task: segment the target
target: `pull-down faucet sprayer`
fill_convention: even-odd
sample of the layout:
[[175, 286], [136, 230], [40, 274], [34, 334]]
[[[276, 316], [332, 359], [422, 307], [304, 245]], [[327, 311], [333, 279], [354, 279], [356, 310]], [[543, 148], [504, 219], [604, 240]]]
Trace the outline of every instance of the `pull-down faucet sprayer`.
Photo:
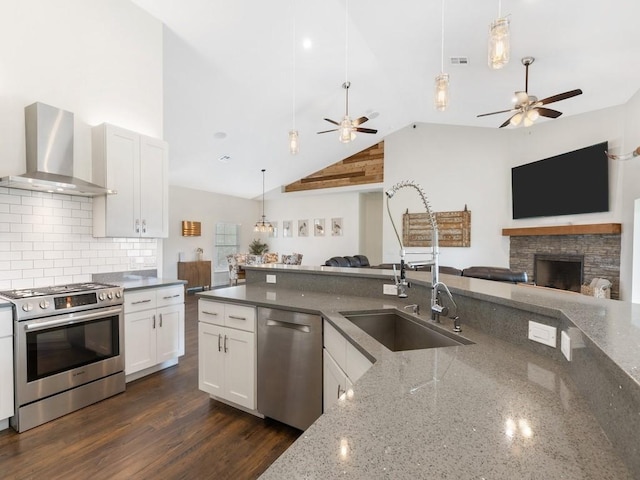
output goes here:
[[[405, 267], [414, 268], [419, 265], [431, 265], [432, 283], [431, 302], [431, 315], [433, 320], [439, 323], [439, 319], [440, 315], [449, 316], [449, 308], [442, 304], [440, 296], [441, 291], [445, 292], [452, 306], [454, 311], [450, 318], [454, 320], [454, 331], [460, 332], [461, 330], [458, 314], [458, 309], [451, 293], [446, 285], [439, 280], [439, 265], [438, 258], [439, 254], [438, 237], [438, 228], [436, 219], [425, 193], [422, 187], [414, 181], [406, 180], [397, 183], [385, 192], [387, 199], [387, 209], [391, 223], [400, 246], [401, 266], [400, 280], [398, 280], [394, 267], [394, 274], [398, 288], [398, 296], [402, 298], [406, 297], [406, 289], [407, 283], [404, 274]], [[389, 199], [392, 198], [397, 191], [406, 187], [410, 187], [416, 190], [420, 197], [428, 215], [432, 230], [431, 247], [431, 259], [425, 262], [405, 263], [406, 252], [399, 235], [392, 217], [389, 205]]]

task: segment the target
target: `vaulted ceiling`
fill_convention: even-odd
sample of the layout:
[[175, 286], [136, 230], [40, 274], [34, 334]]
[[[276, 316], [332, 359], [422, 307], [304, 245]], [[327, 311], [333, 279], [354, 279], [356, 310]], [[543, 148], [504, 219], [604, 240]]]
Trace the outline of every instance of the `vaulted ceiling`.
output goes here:
[[[261, 169], [265, 167], [267, 191], [295, 181], [377, 143], [386, 136], [414, 122], [422, 122], [495, 128], [508, 118], [508, 114], [477, 118], [477, 114], [510, 108], [514, 91], [524, 89], [524, 68], [519, 60], [526, 55], [537, 58], [530, 69], [529, 93], [541, 98], [580, 87], [584, 94], [553, 105], [567, 116], [623, 104], [640, 88], [638, 25], [640, 3], [635, 0], [612, 0], [608, 2], [586, 2], [578, 0], [502, 0], [501, 11], [511, 19], [511, 62], [502, 70], [490, 70], [486, 65], [488, 24], [498, 16], [499, 0], [445, 0], [444, 46], [442, 50], [441, 0], [326, 0], [313, 2], [301, 0], [180, 0], [132, 0], [164, 23], [164, 134], [171, 147], [170, 184], [250, 198], [258, 197], [263, 189]], [[351, 82], [349, 110], [352, 118], [365, 115], [371, 118], [364, 126], [378, 130], [377, 135], [361, 134], [350, 144], [340, 144], [335, 133], [316, 134], [333, 126], [322, 118], [340, 119], [344, 112], [344, 91], [341, 86], [347, 77]], [[451, 77], [451, 101], [448, 109], [440, 113], [433, 108], [433, 80], [441, 70], [441, 55], [444, 50], [444, 69]], [[300, 133], [300, 154], [289, 155], [287, 133], [294, 126]], [[451, 57], [467, 57], [467, 65], [451, 65]], [[538, 122], [563, 121], [542, 119]]]

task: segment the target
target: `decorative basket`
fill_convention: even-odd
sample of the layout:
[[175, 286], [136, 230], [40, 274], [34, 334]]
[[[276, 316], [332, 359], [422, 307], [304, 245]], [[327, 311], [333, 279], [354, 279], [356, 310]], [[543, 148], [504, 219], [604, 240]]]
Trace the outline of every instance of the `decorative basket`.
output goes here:
[[611, 289], [609, 288], [595, 288], [588, 285], [581, 285], [581, 294], [598, 298], [605, 298], [610, 299]]

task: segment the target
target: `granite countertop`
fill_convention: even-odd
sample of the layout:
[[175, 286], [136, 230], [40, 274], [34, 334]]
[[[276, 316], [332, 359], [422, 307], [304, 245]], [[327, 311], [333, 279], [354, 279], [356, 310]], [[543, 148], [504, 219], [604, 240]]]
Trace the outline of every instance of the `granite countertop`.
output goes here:
[[[369, 298], [270, 288], [251, 284], [198, 293], [205, 298], [321, 313], [375, 363], [346, 396], [318, 419], [263, 475], [264, 479], [299, 478], [412, 478], [509, 478], [620, 479], [633, 478], [619, 458], [565, 369], [556, 362], [463, 325], [463, 336], [473, 341], [474, 345], [402, 352], [391, 352], [343, 317], [340, 312], [403, 307], [397, 298]], [[510, 298], [501, 285], [486, 285], [494, 282], [483, 282], [479, 285], [467, 284], [473, 295], [499, 296], [497, 300], [530, 304], [528, 298]], [[551, 312], [559, 307], [549, 300], [529, 306]], [[457, 284], [446, 279], [450, 288], [464, 288], [466, 279]], [[614, 343], [619, 334], [613, 333], [611, 338], [605, 335], [604, 341]], [[355, 275], [354, 269], [344, 275]]]

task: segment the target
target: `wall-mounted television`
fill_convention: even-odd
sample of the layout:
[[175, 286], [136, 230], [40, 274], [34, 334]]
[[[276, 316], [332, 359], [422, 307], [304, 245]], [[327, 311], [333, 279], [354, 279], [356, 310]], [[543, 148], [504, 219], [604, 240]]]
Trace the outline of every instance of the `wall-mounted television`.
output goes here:
[[513, 168], [512, 169], [512, 197], [513, 219], [578, 214], [609, 211], [609, 190], [608, 159], [605, 152], [608, 148], [608, 141]]

